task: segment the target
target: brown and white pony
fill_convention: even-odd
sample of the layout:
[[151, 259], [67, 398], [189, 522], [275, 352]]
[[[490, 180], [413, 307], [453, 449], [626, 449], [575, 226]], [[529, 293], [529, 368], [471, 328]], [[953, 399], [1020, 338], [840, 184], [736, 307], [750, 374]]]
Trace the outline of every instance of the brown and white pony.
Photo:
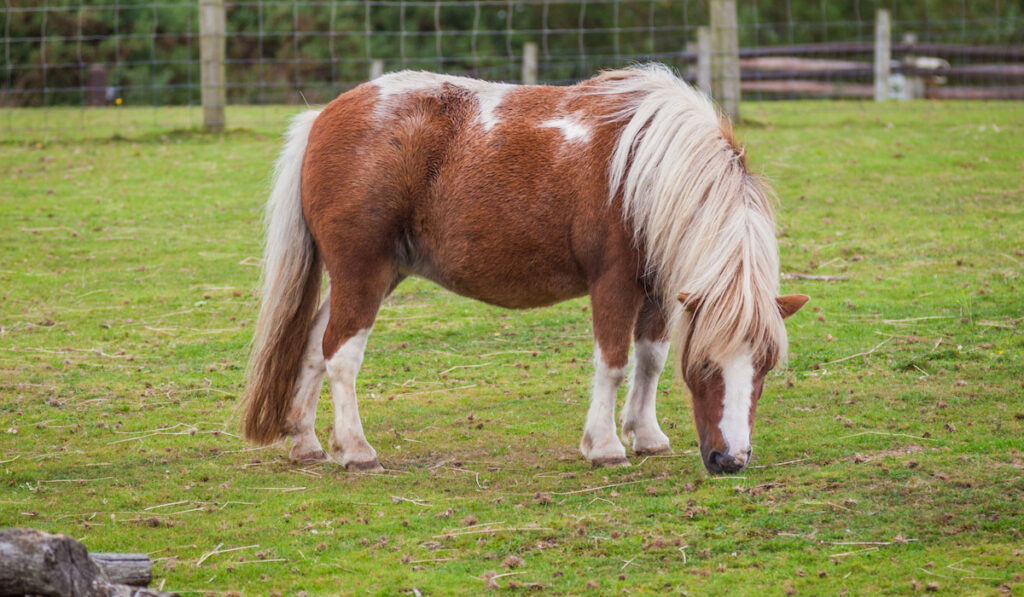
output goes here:
[[[658, 426], [655, 407], [657, 385], [672, 335], [679, 351], [682, 375], [690, 388], [704, 465], [713, 473], [739, 471], [749, 462], [754, 413], [766, 374], [787, 351], [783, 320], [807, 302], [803, 295], [778, 298], [778, 258], [771, 199], [765, 184], [748, 170], [743, 151], [709, 99], [657, 64], [608, 72], [570, 87], [508, 85], [424, 72], [389, 73], [343, 94], [321, 110], [299, 114], [290, 126], [267, 207], [262, 299], [245, 394], [245, 437], [261, 445], [292, 437], [291, 458], [297, 461], [327, 459], [315, 434], [314, 418], [324, 374], [329, 380], [335, 411], [330, 453], [349, 470], [382, 470], [375, 451], [363, 436], [354, 384], [381, 301], [408, 275], [422, 276], [462, 295], [509, 308], [533, 308], [588, 294], [592, 302], [596, 374], [580, 450], [594, 465], [629, 465], [626, 450], [615, 431], [616, 390], [625, 378], [631, 340], [635, 340], [634, 364], [620, 430], [638, 455], [670, 452], [669, 439]], [[320, 304], [322, 270], [330, 277], [329, 296]]]

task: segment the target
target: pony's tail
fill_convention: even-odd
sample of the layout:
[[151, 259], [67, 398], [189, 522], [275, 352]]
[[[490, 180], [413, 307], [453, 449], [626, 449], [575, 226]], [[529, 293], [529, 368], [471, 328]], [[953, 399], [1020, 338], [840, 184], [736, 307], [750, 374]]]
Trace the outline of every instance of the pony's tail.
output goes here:
[[276, 164], [273, 187], [266, 206], [264, 259], [262, 275], [262, 302], [255, 330], [244, 396], [244, 434], [248, 440], [264, 446], [292, 433], [288, 420], [294, 386], [299, 374], [313, 316], [318, 305], [322, 275], [321, 263], [302, 212], [301, 197], [302, 166], [309, 134], [318, 111], [307, 111], [294, 118], [287, 132], [285, 144]]

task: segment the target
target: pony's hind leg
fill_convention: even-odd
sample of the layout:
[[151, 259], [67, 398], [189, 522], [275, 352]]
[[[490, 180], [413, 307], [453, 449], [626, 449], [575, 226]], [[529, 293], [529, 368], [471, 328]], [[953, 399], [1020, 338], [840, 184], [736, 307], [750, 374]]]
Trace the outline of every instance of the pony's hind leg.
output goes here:
[[648, 298], [640, 311], [635, 332], [634, 355], [634, 365], [630, 378], [629, 389], [621, 417], [622, 425], [622, 440], [628, 443], [631, 438], [634, 451], [638, 454], [662, 454], [671, 452], [669, 438], [663, 433], [658, 424], [656, 414], [657, 383], [665, 363], [669, 346], [666, 317], [658, 301]]
[[358, 273], [342, 267], [328, 268], [331, 275], [330, 316], [323, 342], [327, 373], [334, 405], [334, 425], [329, 444], [332, 456], [348, 470], [382, 472], [375, 450], [367, 441], [362, 427], [356, 394], [355, 381], [363, 360], [366, 344], [381, 302], [400, 279], [389, 261], [357, 260], [354, 255], [349, 255], [359, 266]]
[[334, 425], [330, 440], [330, 447], [333, 457], [348, 470], [371, 471], [377, 472], [383, 470], [377, 458], [375, 449], [366, 440], [361, 423], [355, 389], [355, 379], [361, 366], [368, 337], [372, 328], [367, 326], [345, 339], [331, 358], [327, 360], [326, 366], [334, 404]]
[[293, 430], [293, 443], [290, 453], [290, 459], [295, 462], [302, 462], [326, 460], [327, 456], [317, 438], [315, 431], [315, 423], [316, 411], [326, 370], [322, 345], [322, 341], [329, 317], [329, 302], [325, 299], [312, 323], [299, 376], [295, 384], [289, 416], [289, 422]]

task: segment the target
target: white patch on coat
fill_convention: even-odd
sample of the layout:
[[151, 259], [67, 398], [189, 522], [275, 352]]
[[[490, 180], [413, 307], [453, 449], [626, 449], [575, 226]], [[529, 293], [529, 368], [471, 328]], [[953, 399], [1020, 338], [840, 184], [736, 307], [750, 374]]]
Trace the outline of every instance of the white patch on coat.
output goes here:
[[636, 384], [645, 384], [656, 383], [664, 367], [669, 349], [669, 341], [655, 341], [644, 339], [637, 339], [634, 345], [635, 368]]
[[599, 415], [598, 420], [602, 425], [606, 423], [610, 426], [613, 436], [615, 423], [614, 418], [615, 399], [618, 387], [624, 382], [626, 369], [624, 367], [614, 368], [607, 365], [602, 354], [599, 345], [595, 349], [594, 364], [595, 368], [594, 383], [594, 400], [591, 407], [597, 406], [595, 414]]
[[722, 365], [722, 375], [724, 383], [723, 412], [719, 427], [729, 450], [729, 455], [739, 460], [745, 461], [750, 447], [750, 429], [749, 422], [753, 384], [754, 369], [751, 351], [747, 350], [729, 362]]
[[440, 87], [445, 81], [444, 76], [435, 73], [420, 71], [401, 71], [382, 75], [371, 82], [378, 87], [378, 97], [382, 100], [387, 100], [394, 96], [403, 95], [411, 92], [431, 89]]
[[505, 96], [514, 86], [510, 84], [496, 83], [469, 78], [419, 71], [401, 71], [384, 75], [371, 82], [378, 87], [379, 97], [382, 101], [377, 106], [377, 117], [382, 116], [382, 112], [387, 106], [391, 98], [412, 92], [437, 89], [446, 83], [464, 88], [475, 94], [478, 104], [478, 120], [488, 132], [500, 121], [496, 113]]
[[585, 142], [589, 140], [590, 136], [590, 128], [584, 124], [570, 117], [561, 117], [543, 122], [538, 126], [546, 128], [558, 128], [562, 134], [563, 138], [567, 143], [576, 142]]
[[330, 375], [332, 384], [341, 383], [354, 389], [355, 378], [361, 366], [366, 345], [371, 328], [361, 330], [346, 340], [326, 362], [327, 373]]
[[[490, 130], [501, 121], [497, 117], [496, 111], [504, 99], [505, 95], [510, 91], [511, 86], [506, 84], [496, 84], [488, 83], [485, 85], [480, 85], [478, 89], [473, 90], [476, 94], [479, 106], [479, 119], [486, 130]], [[470, 81], [481, 82], [470, 79]]]

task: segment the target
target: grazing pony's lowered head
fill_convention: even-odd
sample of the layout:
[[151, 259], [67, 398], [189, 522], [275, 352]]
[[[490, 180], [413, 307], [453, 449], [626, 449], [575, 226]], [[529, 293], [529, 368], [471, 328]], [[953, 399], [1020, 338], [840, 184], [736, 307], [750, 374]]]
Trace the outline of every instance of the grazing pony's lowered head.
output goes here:
[[754, 414], [766, 374], [786, 355], [787, 341], [783, 319], [799, 310], [808, 299], [804, 294], [778, 298], [779, 262], [771, 193], [765, 182], [749, 172], [742, 147], [735, 141], [729, 122], [721, 117], [711, 101], [662, 66], [654, 65], [608, 73], [599, 87], [603, 93], [623, 93], [623, 109], [615, 115], [626, 121], [614, 150], [610, 170], [611, 201], [621, 198], [624, 214], [646, 256], [647, 266], [666, 310], [673, 318], [673, 342], [681, 356], [680, 369], [690, 391], [703, 462], [710, 473], [739, 472], [749, 463]]
[[[756, 410], [766, 375], [784, 355], [786, 338], [782, 320], [798, 311], [810, 298], [804, 295], [791, 295], [777, 298], [765, 313], [755, 315], [740, 344], [730, 351], [721, 346], [706, 349], [695, 344], [694, 338], [706, 337], [722, 324], [714, 305], [686, 293], [679, 293], [678, 299], [685, 309], [684, 319], [685, 339], [682, 344], [680, 366], [685, 381], [690, 391], [702, 459], [707, 470], [714, 474], [740, 472], [750, 462], [751, 442]], [[782, 330], [781, 338], [762, 335], [774, 328]], [[756, 321], [763, 317], [769, 321]]]

